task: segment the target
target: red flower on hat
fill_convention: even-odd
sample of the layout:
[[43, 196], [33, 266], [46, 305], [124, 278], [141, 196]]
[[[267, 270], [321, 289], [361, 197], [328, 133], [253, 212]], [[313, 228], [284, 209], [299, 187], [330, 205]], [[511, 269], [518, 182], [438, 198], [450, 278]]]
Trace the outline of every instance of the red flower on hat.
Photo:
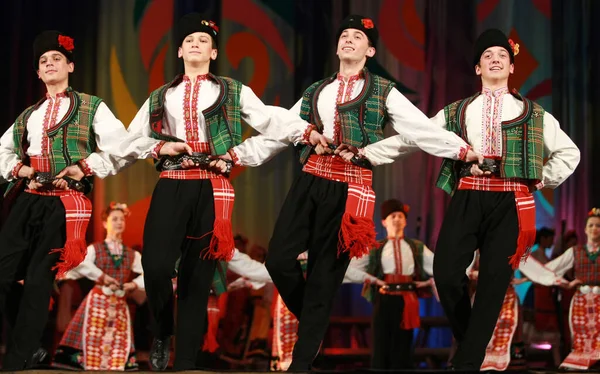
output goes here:
[[513, 55], [516, 56], [519, 52], [519, 44], [514, 42], [512, 39], [509, 39], [508, 41], [513, 51]]
[[58, 41], [59, 45], [63, 47], [66, 50], [70, 52], [74, 50], [74, 42], [73, 38], [67, 36], [59, 35], [58, 37]]
[[368, 18], [365, 18], [361, 20], [362, 25], [367, 29], [371, 29], [374, 28], [374, 24], [372, 20]]
[[211, 21], [208, 22], [209, 27], [210, 27], [217, 32], [219, 32], [219, 29], [215, 22]]

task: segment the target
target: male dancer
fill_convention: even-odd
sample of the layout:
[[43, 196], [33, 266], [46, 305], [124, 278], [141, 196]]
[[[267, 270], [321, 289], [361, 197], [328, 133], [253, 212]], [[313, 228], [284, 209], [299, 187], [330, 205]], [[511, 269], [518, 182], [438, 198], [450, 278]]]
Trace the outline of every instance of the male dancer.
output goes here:
[[[334, 295], [342, 281], [351, 258], [361, 256], [377, 245], [372, 217], [374, 208], [375, 195], [371, 187], [372, 173], [370, 164], [356, 148], [365, 146], [383, 139], [383, 127], [388, 123], [399, 133], [429, 153], [453, 159], [478, 160], [478, 155], [459, 137], [435, 126], [395, 88], [393, 83], [369, 72], [365, 67], [366, 59], [374, 57], [378, 34], [373, 20], [353, 14], [343, 21], [338, 31], [337, 53], [340, 60], [340, 72], [310, 86], [292, 110], [314, 125], [313, 129], [325, 135], [332, 146], [340, 155], [355, 151], [347, 163], [328, 146], [303, 144], [298, 147], [303, 172], [293, 184], [280, 213], [270, 244], [266, 265], [286, 305], [299, 319], [298, 338], [289, 370], [308, 370], [317, 353], [328, 324], [328, 319]], [[308, 248], [308, 268], [306, 281], [296, 257]], [[245, 155], [236, 151], [240, 163], [244, 164]]]
[[[52, 286], [57, 271], [61, 274], [76, 266], [86, 257], [85, 233], [91, 213], [91, 203], [85, 195], [92, 189], [92, 176], [103, 177], [116, 173], [117, 160], [111, 155], [123, 156], [127, 151], [124, 141], [128, 135], [121, 122], [117, 120], [100, 98], [73, 90], [69, 85], [69, 74], [74, 71], [74, 42], [72, 38], [58, 31], [46, 31], [38, 35], [33, 44], [34, 66], [38, 76], [45, 84], [47, 92], [44, 98], [25, 110], [0, 139], [0, 175], [11, 183], [4, 202], [15, 201], [0, 234], [0, 305], [5, 306], [7, 294], [16, 281], [24, 280], [23, 294], [2, 369], [18, 370], [31, 367], [43, 359], [45, 352], [39, 346], [48, 315], [48, 308]], [[95, 152], [97, 147], [103, 152]]]
[[383, 201], [381, 208], [381, 219], [387, 235], [378, 248], [371, 250], [368, 256], [352, 259], [346, 273], [346, 279], [356, 283], [364, 283], [363, 296], [374, 305], [372, 324], [373, 331], [371, 367], [375, 369], [409, 369], [413, 367], [412, 352], [413, 331], [420, 326], [418, 293], [430, 295], [432, 282], [434, 253], [418, 240], [405, 238], [404, 233], [409, 210], [408, 206], [395, 199]]
[[[434, 263], [434, 272], [441, 303], [451, 323], [458, 348], [452, 364], [459, 370], [479, 370], [483, 360], [513, 272], [526, 255], [535, 238], [535, 206], [531, 191], [544, 187], [555, 188], [573, 172], [579, 161], [579, 150], [561, 129], [557, 121], [540, 106], [517, 93], [508, 91], [508, 80], [514, 69], [514, 60], [519, 48], [499, 30], [491, 29], [482, 33], [476, 41], [473, 63], [476, 74], [481, 77], [482, 91], [469, 98], [448, 105], [434, 118], [436, 122], [459, 135], [487, 159], [482, 165], [459, 163], [453, 160], [444, 160], [437, 184], [443, 190], [453, 195], [440, 232]], [[469, 298], [465, 271], [478, 247], [481, 253], [477, 292], [472, 308]], [[543, 165], [544, 153], [548, 154], [548, 161]]]
[[151, 93], [129, 127], [129, 131], [135, 139], [146, 139], [145, 148], [138, 147], [138, 158], [155, 157], [168, 146], [170, 154], [181, 154], [176, 157], [162, 158], [156, 167], [162, 172], [153, 194], [144, 230], [144, 276], [148, 300], [155, 322], [153, 328], [155, 337], [150, 354], [150, 362], [153, 369], [162, 371], [168, 365], [170, 342], [173, 331], [173, 294], [171, 277], [177, 259], [181, 257], [178, 274], [178, 303], [175, 370], [194, 369], [197, 350], [203, 335], [203, 326], [209, 293], [217, 261], [232, 259], [234, 244], [230, 220], [234, 199], [234, 191], [228, 178], [233, 162], [211, 159], [218, 156], [235, 160], [237, 147], [242, 141], [241, 120], [279, 141], [327, 144], [324, 137], [310, 127], [308, 123], [290, 113], [271, 110], [260, 101], [250, 88], [231, 78], [216, 76], [209, 72], [210, 62], [218, 57], [218, 25], [196, 13], [183, 16], [177, 28], [178, 57], [183, 59], [185, 73]]

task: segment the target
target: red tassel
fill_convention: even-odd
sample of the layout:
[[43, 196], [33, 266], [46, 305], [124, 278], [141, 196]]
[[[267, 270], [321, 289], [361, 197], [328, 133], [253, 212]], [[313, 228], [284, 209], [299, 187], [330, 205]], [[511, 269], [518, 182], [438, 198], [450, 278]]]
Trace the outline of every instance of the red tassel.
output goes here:
[[514, 270], [518, 269], [520, 262], [526, 260], [530, 254], [532, 245], [535, 241], [535, 237], [536, 235], [535, 231], [528, 230], [526, 231], [520, 231], [517, 241], [517, 248], [515, 254], [509, 257], [509, 262]]
[[369, 253], [370, 249], [374, 248], [378, 246], [376, 239], [375, 227], [372, 219], [364, 217], [357, 217], [346, 212], [343, 216], [339, 234], [338, 251], [338, 255], [344, 252], [349, 252], [350, 258], [359, 257]]
[[66, 241], [64, 248], [52, 250], [50, 253], [60, 252], [61, 254], [59, 261], [53, 268], [53, 270], [57, 269], [57, 277], [62, 277], [68, 271], [76, 267], [83, 261], [85, 257], [87, 252], [87, 248], [85, 240], [81, 239], [74, 239]]
[[232, 229], [231, 221], [219, 218], [216, 218], [214, 224], [213, 233], [207, 253], [205, 255], [213, 259], [229, 261], [232, 259], [235, 246]]
[[519, 230], [519, 234], [517, 240], [517, 246], [515, 254], [509, 257], [509, 263], [514, 270], [518, 269], [520, 262], [526, 260], [535, 241], [536, 234], [535, 221], [535, 205], [533, 197], [530, 193], [518, 192], [515, 192], [515, 198]]

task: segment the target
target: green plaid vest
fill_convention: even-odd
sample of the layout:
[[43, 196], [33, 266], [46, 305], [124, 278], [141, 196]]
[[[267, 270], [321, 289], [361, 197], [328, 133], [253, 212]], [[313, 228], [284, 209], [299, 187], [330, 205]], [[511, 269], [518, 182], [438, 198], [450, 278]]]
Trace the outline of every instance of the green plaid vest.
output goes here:
[[[341, 143], [358, 147], [362, 147], [383, 139], [383, 130], [388, 120], [388, 114], [386, 108], [386, 100], [390, 91], [396, 84], [379, 76], [370, 73], [367, 68], [363, 68], [363, 73], [365, 81], [363, 89], [356, 98], [337, 106], [341, 122]], [[318, 113], [317, 104], [320, 94], [323, 88], [337, 79], [337, 73], [330, 77], [312, 84], [303, 94], [300, 113], [300, 117], [306, 121], [315, 125], [319, 132], [323, 132], [323, 124]], [[314, 148], [310, 145], [297, 145], [300, 156], [300, 162], [304, 165]]]
[[[523, 112], [517, 118], [502, 123], [502, 138], [503, 142], [500, 173], [501, 178], [513, 178], [528, 179], [538, 181], [542, 179], [543, 156], [543, 125], [544, 109], [536, 103], [516, 93], [513, 95], [523, 102]], [[468, 106], [480, 93], [473, 96], [453, 103], [445, 107], [446, 129], [457, 134], [467, 141], [466, 124], [466, 111]], [[444, 159], [441, 166], [436, 185], [447, 193], [452, 194], [457, 186], [460, 162], [450, 159]]]
[[[94, 117], [98, 107], [102, 101], [100, 98], [88, 94], [76, 92], [69, 86], [65, 92], [70, 101], [70, 105], [65, 116], [52, 128], [47, 131], [51, 146], [49, 153], [51, 172], [57, 174], [66, 167], [74, 164], [79, 160], [87, 158], [96, 148], [95, 133], [92, 126]], [[44, 98], [21, 113], [14, 123], [13, 138], [15, 146], [14, 150], [25, 165], [29, 165], [29, 158], [25, 152], [28, 147], [27, 138], [27, 122], [32, 112], [38, 109], [46, 99]], [[91, 186], [93, 178], [88, 177]], [[15, 183], [11, 183], [10, 188]]]
[[[415, 266], [414, 274], [413, 276], [415, 281], [424, 281], [430, 278], [423, 268], [423, 261], [424, 243], [418, 240], [406, 238], [404, 240], [408, 243], [412, 250]], [[381, 245], [377, 248], [371, 250], [369, 254], [369, 260], [367, 268], [367, 273], [379, 279], [384, 279], [384, 275], [383, 271], [381, 258], [383, 249], [388, 240], [387, 239], [380, 241]], [[372, 303], [375, 301], [375, 296], [378, 292], [378, 286], [365, 284], [362, 291], [362, 296], [367, 300]], [[429, 296], [430, 290], [418, 289], [417, 291], [420, 297], [424, 297]]]
[[598, 254], [590, 255], [588, 251], [587, 245], [579, 245], [573, 248], [575, 277], [582, 281], [584, 285], [596, 285], [600, 286], [600, 267], [598, 258]]
[[[208, 129], [207, 134], [209, 141], [212, 155], [223, 155], [231, 148], [242, 142], [242, 137], [240, 111], [240, 94], [242, 86], [240, 82], [230, 78], [217, 76], [209, 73], [209, 77], [220, 86], [220, 93], [214, 104], [202, 112]], [[151, 134], [153, 138], [161, 140], [179, 142], [186, 142], [176, 137], [167, 135], [162, 133], [165, 109], [164, 105], [166, 93], [169, 88], [179, 85], [183, 80], [183, 75], [178, 75], [175, 79], [155, 90], [150, 94], [149, 101], [149, 107]]]

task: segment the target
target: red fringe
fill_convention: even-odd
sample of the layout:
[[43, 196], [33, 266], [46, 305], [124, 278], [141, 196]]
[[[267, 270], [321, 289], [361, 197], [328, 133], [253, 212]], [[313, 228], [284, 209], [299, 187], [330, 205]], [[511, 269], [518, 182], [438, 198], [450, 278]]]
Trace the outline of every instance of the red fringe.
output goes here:
[[231, 221], [220, 218], [216, 218], [214, 224], [213, 233], [208, 250], [208, 252], [204, 255], [212, 259], [230, 261], [233, 256], [235, 245], [233, 237], [232, 226]]
[[68, 271], [78, 266], [84, 259], [87, 253], [87, 248], [86, 243], [84, 239], [74, 239], [66, 241], [64, 248], [56, 249], [52, 250], [50, 253], [60, 252], [61, 254], [59, 261], [53, 268], [52, 270], [57, 269], [57, 277], [61, 277]]
[[213, 353], [220, 347], [217, 341], [217, 337], [219, 322], [219, 312], [217, 300], [217, 297], [211, 295], [209, 298], [207, 310], [208, 322], [208, 327], [204, 339], [204, 343], [202, 349], [203, 351], [207, 351]]
[[338, 255], [344, 252], [349, 252], [350, 258], [359, 257], [369, 253], [370, 250], [378, 246], [376, 238], [375, 226], [372, 219], [364, 217], [356, 217], [347, 212], [343, 214], [341, 226], [339, 233], [338, 251]]
[[529, 255], [530, 255], [532, 246], [535, 241], [536, 232], [531, 230], [521, 230], [518, 237], [517, 242], [517, 248], [515, 254], [509, 257], [509, 263], [514, 270], [518, 269], [520, 262], [526, 260]]

